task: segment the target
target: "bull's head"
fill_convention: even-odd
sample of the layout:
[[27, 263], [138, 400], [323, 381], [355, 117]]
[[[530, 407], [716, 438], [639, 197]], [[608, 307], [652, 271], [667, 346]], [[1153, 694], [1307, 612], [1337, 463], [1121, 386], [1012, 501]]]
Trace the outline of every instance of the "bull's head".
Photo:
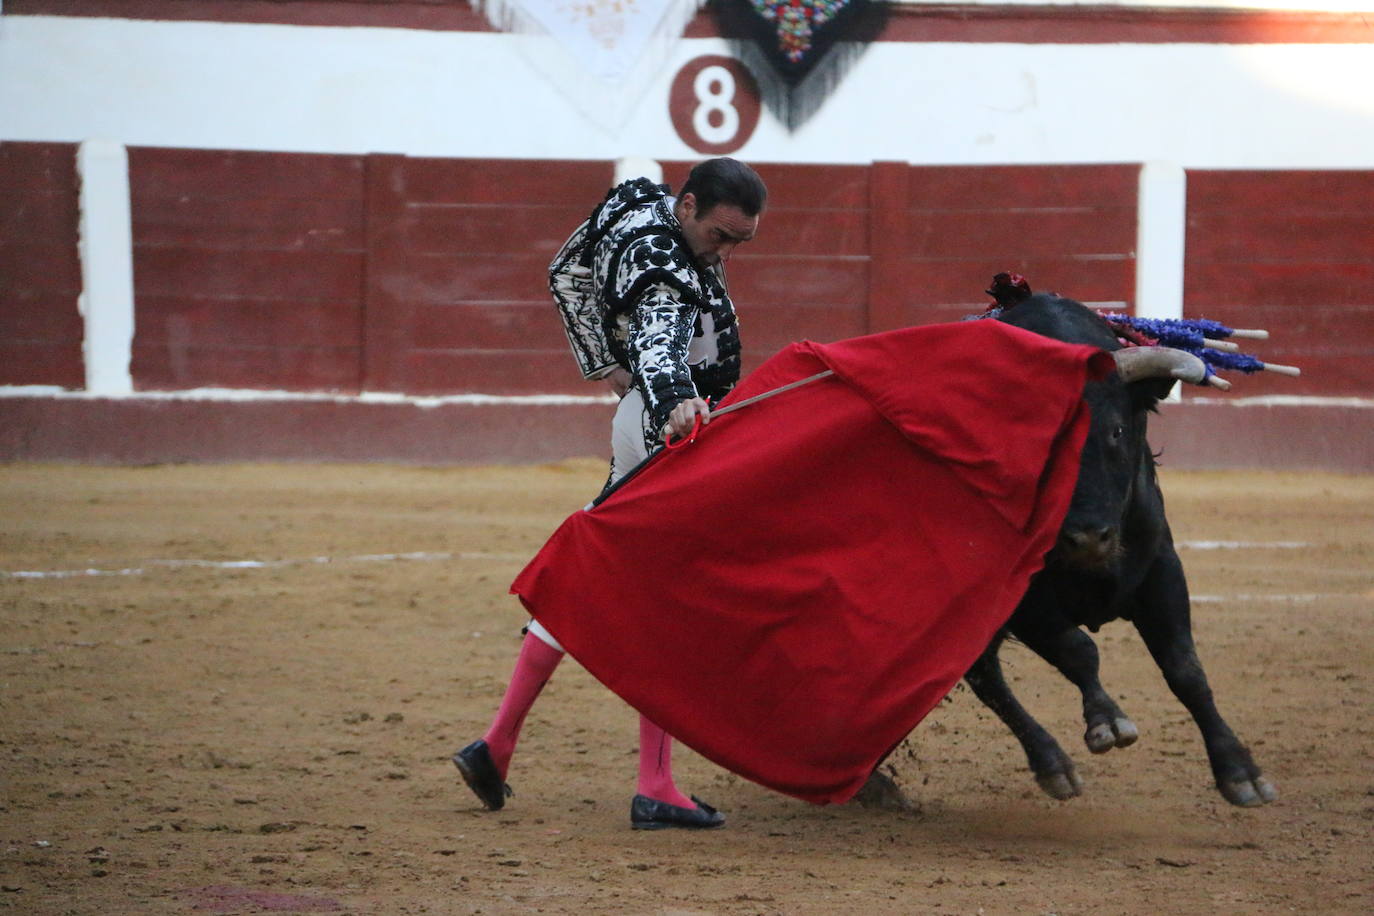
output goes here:
[[1091, 409], [1091, 427], [1083, 451], [1075, 492], [1051, 560], [1058, 565], [1085, 571], [1111, 572], [1123, 553], [1123, 544], [1131, 539], [1129, 508], [1140, 499], [1158, 498], [1154, 477], [1154, 463], [1146, 439], [1146, 417], [1179, 379], [1201, 383], [1207, 371], [1200, 359], [1182, 351], [1159, 347], [1122, 347], [1115, 332], [1097, 313], [1076, 301], [1051, 294], [1036, 294], [1004, 310], [997, 320], [1061, 341], [1094, 346], [1113, 352], [1118, 371], [1103, 380], [1087, 384], [1084, 397]]
[[1146, 439], [1147, 416], [1178, 380], [1201, 382], [1207, 372], [1201, 360], [1191, 354], [1162, 347], [1145, 347], [1114, 350], [1117, 372], [1104, 380], [1089, 384], [1084, 394], [1092, 413], [1091, 429], [1083, 449], [1079, 474], [1072, 502], [1061, 530], [1055, 553], [1056, 563], [1083, 571], [1111, 572], [1124, 553], [1123, 542], [1129, 533], [1130, 509], [1141, 496], [1148, 498], [1154, 487], [1154, 463]]

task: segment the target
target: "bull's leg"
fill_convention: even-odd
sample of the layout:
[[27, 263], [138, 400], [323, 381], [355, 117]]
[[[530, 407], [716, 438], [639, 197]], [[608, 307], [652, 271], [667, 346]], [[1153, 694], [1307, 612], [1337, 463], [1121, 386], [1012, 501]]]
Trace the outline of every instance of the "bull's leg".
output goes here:
[[1093, 753], [1102, 754], [1116, 747], [1127, 747], [1138, 739], [1138, 729], [1101, 685], [1099, 674], [1099, 654], [1095, 643], [1089, 635], [1063, 620], [1061, 628], [1013, 626], [1013, 633], [1035, 652], [1055, 667], [1081, 691], [1085, 729], [1084, 742]]
[[1002, 639], [999, 635], [974, 663], [965, 675], [965, 679], [976, 695], [1011, 731], [1021, 744], [1037, 783], [1045, 793], [1057, 799], [1066, 800], [1080, 795], [1083, 784], [1070, 757], [1064, 752], [1054, 737], [1029, 714], [1014, 696], [1003, 675], [998, 655]]
[[1189, 711], [1201, 732], [1218, 789], [1230, 803], [1241, 806], [1262, 805], [1277, 798], [1277, 791], [1263, 776], [1249, 753], [1218, 712], [1191, 634], [1190, 607], [1185, 576], [1176, 554], [1170, 549], [1161, 552], [1142, 587], [1142, 611], [1136, 615], [1135, 625], [1173, 692]]

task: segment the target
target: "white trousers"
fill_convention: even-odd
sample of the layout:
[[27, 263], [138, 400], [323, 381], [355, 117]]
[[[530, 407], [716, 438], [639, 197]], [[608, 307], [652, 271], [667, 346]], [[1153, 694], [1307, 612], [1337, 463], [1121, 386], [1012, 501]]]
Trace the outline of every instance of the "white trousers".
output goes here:
[[612, 453], [610, 483], [614, 483], [648, 457], [646, 445], [646, 428], [650, 420], [643, 396], [638, 388], [632, 388], [621, 400], [613, 417], [611, 441]]
[[[620, 401], [612, 421], [611, 445], [612, 449], [610, 483], [614, 483], [648, 457], [646, 445], [646, 427], [649, 417], [642, 394], [637, 388], [632, 388]], [[536, 620], [531, 620], [527, 626], [527, 631], [558, 651], [565, 651], [553, 636]]]

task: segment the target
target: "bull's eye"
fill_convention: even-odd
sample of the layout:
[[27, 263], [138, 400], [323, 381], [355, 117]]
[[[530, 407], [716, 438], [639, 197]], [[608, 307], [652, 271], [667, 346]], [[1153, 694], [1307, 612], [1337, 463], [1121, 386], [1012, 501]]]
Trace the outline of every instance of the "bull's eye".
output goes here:
[[1119, 443], [1124, 436], [1125, 432], [1124, 426], [1118, 424], [1112, 429], [1111, 436], [1111, 440], [1113, 444]]

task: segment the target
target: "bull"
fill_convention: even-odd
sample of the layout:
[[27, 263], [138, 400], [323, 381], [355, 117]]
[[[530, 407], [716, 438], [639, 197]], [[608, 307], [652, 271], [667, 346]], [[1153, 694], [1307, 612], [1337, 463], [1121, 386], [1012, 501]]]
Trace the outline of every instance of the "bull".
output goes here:
[[[1058, 800], [1081, 795], [1082, 781], [1069, 754], [1019, 703], [1003, 677], [998, 650], [1010, 635], [1054, 666], [1081, 691], [1087, 749], [1098, 754], [1135, 743], [1139, 730], [1100, 684], [1097, 646], [1082, 627], [1094, 631], [1115, 619], [1131, 620], [1175, 695], [1189, 711], [1200, 730], [1218, 791], [1232, 804], [1251, 807], [1273, 801], [1278, 794], [1217, 710], [1191, 634], [1189, 594], [1185, 574], [1174, 546], [1146, 432], [1147, 417], [1179, 378], [1200, 382], [1201, 362], [1178, 351], [1141, 349], [1117, 353], [1118, 372], [1085, 388], [1092, 418], [1073, 497], [1057, 541], [1008, 622], [964, 676], [975, 695], [1005, 723], [1021, 743], [1039, 788]], [[1072, 300], [1039, 293], [1000, 313], [998, 320], [1061, 341], [1094, 346], [1109, 351], [1122, 350], [1114, 331], [1097, 313]], [[1196, 368], [1170, 361], [1168, 356], [1196, 361]], [[1141, 362], [1123, 359], [1138, 352]]]

